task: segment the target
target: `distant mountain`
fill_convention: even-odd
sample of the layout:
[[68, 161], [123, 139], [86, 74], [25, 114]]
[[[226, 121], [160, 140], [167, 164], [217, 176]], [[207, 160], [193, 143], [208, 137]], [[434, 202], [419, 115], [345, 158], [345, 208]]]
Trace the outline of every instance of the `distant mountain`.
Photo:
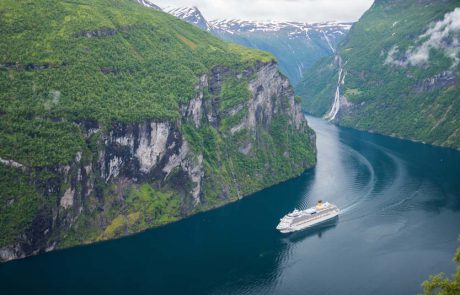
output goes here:
[[352, 23], [337, 23], [333, 22], [321, 23], [311, 23], [266, 21], [222, 20], [215, 20], [207, 21], [197, 7], [189, 7], [175, 8], [167, 7], [162, 10], [175, 16], [215, 35], [225, 40], [240, 44], [249, 47], [264, 50], [272, 53], [277, 59], [281, 70], [290, 80], [293, 84], [297, 84], [303, 77], [304, 73], [318, 60], [323, 57], [333, 55], [338, 44], [346, 35], [351, 27]]
[[296, 84], [302, 79], [305, 72], [318, 60], [323, 57], [333, 55], [338, 44], [346, 35], [351, 27], [351, 23], [312, 23], [314, 24], [295, 22], [261, 22], [234, 20], [215, 20], [210, 22], [213, 32], [218, 36], [225, 40], [234, 42], [242, 45], [267, 51], [275, 55], [279, 63], [281, 71], [288, 76], [292, 83]]
[[148, 0], [137, 0], [138, 3], [144, 6], [157, 10], [161, 11], [162, 9], [158, 6], [154, 4]]
[[198, 27], [206, 31], [212, 31], [212, 29], [210, 25], [197, 7], [182, 7], [178, 8], [172, 7], [167, 7], [163, 10], [166, 12]]
[[460, 148], [460, 9], [458, 0], [377, 0], [373, 5], [352, 28], [346, 40], [339, 47], [335, 57], [326, 58], [314, 66], [297, 88], [297, 93], [302, 96], [305, 110], [315, 115], [326, 117], [342, 125], [425, 142], [448, 147]]

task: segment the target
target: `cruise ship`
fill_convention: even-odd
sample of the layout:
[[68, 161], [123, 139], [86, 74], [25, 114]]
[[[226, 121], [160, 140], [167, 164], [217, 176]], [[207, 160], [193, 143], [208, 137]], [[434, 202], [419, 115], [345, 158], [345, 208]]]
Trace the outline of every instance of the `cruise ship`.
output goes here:
[[282, 233], [287, 233], [302, 230], [313, 226], [317, 224], [328, 220], [338, 216], [340, 210], [333, 204], [326, 202], [323, 203], [321, 200], [317, 202], [316, 206], [309, 208], [305, 210], [298, 210], [296, 209], [292, 212], [284, 216], [276, 228], [278, 230]]

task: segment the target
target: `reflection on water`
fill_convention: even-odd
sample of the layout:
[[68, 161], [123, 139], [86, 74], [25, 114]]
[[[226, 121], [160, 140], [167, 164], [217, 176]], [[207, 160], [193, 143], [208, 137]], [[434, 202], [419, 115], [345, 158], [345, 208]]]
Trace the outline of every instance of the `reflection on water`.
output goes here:
[[[315, 168], [296, 178], [219, 209], [197, 215], [177, 223], [123, 239], [56, 252], [0, 266], [0, 294], [29, 294], [39, 292], [45, 294], [181, 294], [320, 294], [415, 294], [420, 292], [420, 283], [432, 273], [453, 271], [452, 256], [457, 245], [456, 239], [460, 231], [460, 154], [457, 152], [337, 127], [321, 120], [308, 117], [309, 123], [317, 132], [318, 163]], [[274, 229], [280, 218], [295, 208], [305, 209], [314, 205], [320, 199], [336, 204], [342, 211], [339, 218], [307, 230], [286, 235], [281, 234]]]

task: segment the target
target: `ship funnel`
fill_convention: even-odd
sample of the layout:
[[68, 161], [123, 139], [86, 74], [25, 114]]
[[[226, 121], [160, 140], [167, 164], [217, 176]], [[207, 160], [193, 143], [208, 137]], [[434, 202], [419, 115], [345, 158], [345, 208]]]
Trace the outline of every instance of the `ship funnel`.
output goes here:
[[318, 200], [316, 207], [318, 209], [322, 209], [323, 205], [323, 204], [322, 200]]

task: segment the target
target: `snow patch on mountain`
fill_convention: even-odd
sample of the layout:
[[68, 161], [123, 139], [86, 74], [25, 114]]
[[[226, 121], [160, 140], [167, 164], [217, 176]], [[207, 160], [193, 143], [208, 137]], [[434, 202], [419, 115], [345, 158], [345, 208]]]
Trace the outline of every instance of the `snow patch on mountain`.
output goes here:
[[[221, 33], [235, 34], [246, 33], [265, 33], [282, 32], [288, 34], [290, 38], [305, 38], [310, 39], [310, 34], [315, 32], [324, 35], [326, 42], [331, 45], [329, 38], [334, 39], [334, 36], [338, 36], [343, 35], [350, 30], [352, 23], [342, 23], [332, 22], [314, 23], [282, 21], [251, 21], [235, 19], [224, 19], [207, 21], [200, 11], [197, 7], [177, 7], [167, 6], [162, 9], [168, 13], [196, 26], [204, 30], [218, 34]], [[137, 0], [140, 1], [149, 1], [147, 0]]]
[[152, 1], [146, 0], [137, 0], [138, 3], [146, 7], [147, 7], [157, 10], [161, 11], [161, 8], [151, 2]]
[[163, 10], [168, 13], [176, 17], [194, 25], [208, 32], [212, 30], [211, 26], [210, 25], [204, 17], [201, 12], [197, 7], [174, 7], [168, 6], [163, 8]]
[[288, 31], [288, 34], [293, 37], [309, 37], [309, 32], [312, 31], [329, 34], [343, 34], [351, 28], [352, 23], [338, 23], [334, 22], [318, 23], [287, 22], [285, 21], [251, 21], [232, 19], [225, 19], [221, 20], [212, 20], [209, 22], [213, 28], [218, 31], [235, 32], [241, 33], [250, 32], [273, 32]]

